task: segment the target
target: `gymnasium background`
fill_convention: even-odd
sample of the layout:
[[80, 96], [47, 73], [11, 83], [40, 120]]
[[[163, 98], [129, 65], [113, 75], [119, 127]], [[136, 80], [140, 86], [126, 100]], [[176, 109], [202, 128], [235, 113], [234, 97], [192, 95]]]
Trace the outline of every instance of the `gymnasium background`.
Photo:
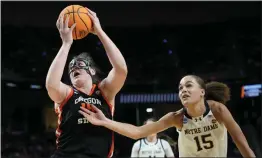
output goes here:
[[[177, 110], [182, 107], [177, 96], [179, 79], [187, 74], [195, 74], [201, 76], [207, 81], [220, 81], [228, 84], [232, 92], [232, 99], [227, 105], [234, 117], [241, 127], [252, 149], [258, 157], [262, 157], [261, 152], [261, 2], [147, 2], [85, 2], [1, 2], [1, 59], [1, 113], [1, 149], [2, 157], [9, 158], [42, 158], [49, 157], [55, 148], [55, 131], [57, 119], [53, 109], [53, 104], [49, 98], [44, 84], [47, 72], [50, 65], [61, 45], [61, 40], [55, 24], [61, 10], [70, 4], [78, 4], [88, 7], [96, 12], [105, 31], [121, 51], [127, 62], [129, 73], [125, 85], [116, 98], [115, 120], [139, 125], [148, 117], [153, 116], [159, 118], [168, 112]], [[74, 42], [70, 52], [70, 57], [83, 51], [91, 52], [94, 59], [103, 71], [107, 73], [110, 69], [110, 65], [103, 48], [97, 37], [89, 34], [85, 39]], [[132, 146], [135, 141], [116, 134], [116, 144], [115, 157], [130, 156]], [[171, 128], [159, 135], [171, 143], [176, 156], [178, 156], [177, 147], [177, 134], [175, 128]], [[239, 157], [240, 153], [229, 136], [228, 157]], [[68, 76], [64, 74], [63, 81], [68, 82]]]

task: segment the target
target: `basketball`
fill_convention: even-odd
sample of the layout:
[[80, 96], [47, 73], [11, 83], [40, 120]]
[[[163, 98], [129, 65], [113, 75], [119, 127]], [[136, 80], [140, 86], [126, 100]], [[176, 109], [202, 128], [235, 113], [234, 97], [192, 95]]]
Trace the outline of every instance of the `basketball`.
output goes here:
[[90, 31], [92, 26], [92, 22], [89, 16], [88, 15], [88, 11], [85, 7], [78, 5], [72, 5], [68, 6], [62, 10], [59, 16], [63, 15], [64, 13], [64, 20], [66, 20], [66, 18], [68, 15], [70, 16], [69, 19], [68, 27], [70, 27], [75, 23], [76, 23], [76, 27], [74, 29], [72, 33], [73, 34], [73, 38], [74, 40], [78, 40], [83, 38], [87, 36], [88, 35]]

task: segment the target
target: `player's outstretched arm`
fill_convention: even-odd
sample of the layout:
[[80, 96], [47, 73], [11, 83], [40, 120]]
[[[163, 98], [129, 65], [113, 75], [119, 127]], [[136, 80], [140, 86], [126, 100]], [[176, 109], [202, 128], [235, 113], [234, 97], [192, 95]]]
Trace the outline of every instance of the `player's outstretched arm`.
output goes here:
[[215, 110], [213, 110], [214, 115], [220, 122], [224, 124], [227, 129], [233, 140], [240, 152], [243, 157], [256, 157], [254, 153], [251, 148], [250, 148], [245, 136], [244, 135], [241, 129], [234, 119], [229, 111], [226, 106], [220, 103], [219, 104], [219, 105], [215, 107]]
[[73, 42], [72, 31], [74, 28], [76, 24], [75, 24], [70, 28], [68, 28], [69, 15], [67, 18], [65, 22], [64, 21], [64, 15], [61, 15], [58, 19], [56, 24], [58, 29], [60, 33], [60, 36], [63, 42], [61, 47], [58, 53], [52, 63], [48, 71], [48, 73], [46, 79], [46, 83], [45, 85], [48, 92], [49, 96], [53, 101], [57, 103], [61, 103], [66, 97], [70, 90], [70, 88], [61, 82], [61, 80], [66, 62], [70, 48]]
[[115, 96], [123, 86], [126, 79], [127, 73], [127, 66], [124, 58], [120, 51], [117, 47], [113, 42], [102, 29], [98, 18], [95, 12], [87, 8], [88, 12], [93, 24], [93, 27], [91, 32], [97, 35], [103, 45], [105, 49], [110, 62], [113, 68], [112, 69], [109, 73], [107, 77], [101, 82], [101, 86], [105, 86], [102, 88], [105, 90], [107, 97], [109, 100], [114, 98]]
[[80, 113], [85, 117], [86, 117], [89, 122], [95, 125], [102, 126], [103, 126], [120, 134], [133, 139], [137, 139], [142, 138], [154, 133], [158, 133], [176, 125], [176, 120], [178, 120], [178, 118], [175, 112], [171, 112], [162, 117], [161, 119], [155, 122], [141, 126], [135, 126], [130, 124], [124, 123], [119, 122], [111, 120], [105, 117], [101, 110], [100, 110], [94, 106], [92, 106], [93, 112], [85, 108], [80, 107], [82, 109], [78, 112]]

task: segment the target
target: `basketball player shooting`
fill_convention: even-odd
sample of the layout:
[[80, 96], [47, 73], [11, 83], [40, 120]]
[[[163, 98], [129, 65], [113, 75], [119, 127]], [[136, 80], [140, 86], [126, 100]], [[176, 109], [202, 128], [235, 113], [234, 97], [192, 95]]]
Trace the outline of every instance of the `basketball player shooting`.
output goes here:
[[57, 25], [62, 41], [62, 46], [54, 59], [48, 71], [46, 79], [46, 87], [49, 96], [55, 103], [55, 110], [58, 115], [58, 127], [56, 131], [57, 141], [56, 139], [57, 149], [51, 158], [79, 158], [102, 157], [111, 157], [113, 152], [114, 144], [113, 132], [106, 128], [92, 125], [82, 115], [78, 113], [80, 106], [92, 110], [90, 104], [99, 108], [106, 118], [112, 119], [114, 111], [114, 100], [115, 96], [123, 86], [127, 75], [127, 68], [126, 63], [120, 51], [103, 30], [100, 25], [99, 19], [93, 11], [87, 10], [93, 24], [92, 33], [97, 35], [104, 47], [107, 55], [112, 66], [112, 69], [106, 78], [100, 80], [97, 76], [96, 71], [97, 69], [90, 55], [83, 53], [73, 58], [68, 67], [68, 72], [70, 77], [71, 85], [67, 85], [61, 82], [62, 76], [70, 48], [73, 42], [72, 32], [76, 24], [72, 25], [70, 29], [68, 26], [69, 17], [67, 17], [64, 23], [64, 15], [60, 16], [57, 21]]
[[130, 138], [137, 139], [145, 137], [151, 134], [160, 132], [171, 127], [176, 127], [179, 134], [178, 141], [179, 157], [227, 157], [227, 143], [228, 145], [227, 130], [243, 157], [255, 157], [255, 155], [249, 146], [247, 141], [241, 129], [234, 119], [225, 105], [230, 98], [230, 91], [226, 84], [215, 82], [205, 83], [199, 76], [189, 75], [182, 78], [179, 85], [179, 97], [184, 107], [183, 109], [175, 112], [170, 112], [156, 122], [138, 127], [133, 125], [110, 120], [106, 118], [100, 110], [94, 106], [96, 113], [82, 107], [80, 113], [87, 118], [90, 123], [100, 126], [103, 126]]

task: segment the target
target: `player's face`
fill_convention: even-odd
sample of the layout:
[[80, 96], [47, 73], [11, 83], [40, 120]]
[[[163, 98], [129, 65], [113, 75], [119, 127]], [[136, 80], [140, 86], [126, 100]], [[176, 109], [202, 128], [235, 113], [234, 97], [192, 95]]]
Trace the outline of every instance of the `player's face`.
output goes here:
[[[80, 86], [84, 84], [85, 82], [86, 84], [88, 80], [92, 80], [91, 76], [89, 75], [85, 69], [77, 68], [73, 68], [72, 72], [70, 74], [70, 79], [72, 84], [78, 86]], [[86, 66], [85, 62], [81, 61], [79, 61], [79, 66], [82, 67]]]
[[189, 105], [193, 105], [199, 102], [203, 96], [204, 94], [204, 89], [200, 87], [200, 86], [193, 77], [189, 76], [185, 76], [185, 77], [181, 79], [179, 86], [179, 97], [182, 103], [185, 107], [188, 107]]

